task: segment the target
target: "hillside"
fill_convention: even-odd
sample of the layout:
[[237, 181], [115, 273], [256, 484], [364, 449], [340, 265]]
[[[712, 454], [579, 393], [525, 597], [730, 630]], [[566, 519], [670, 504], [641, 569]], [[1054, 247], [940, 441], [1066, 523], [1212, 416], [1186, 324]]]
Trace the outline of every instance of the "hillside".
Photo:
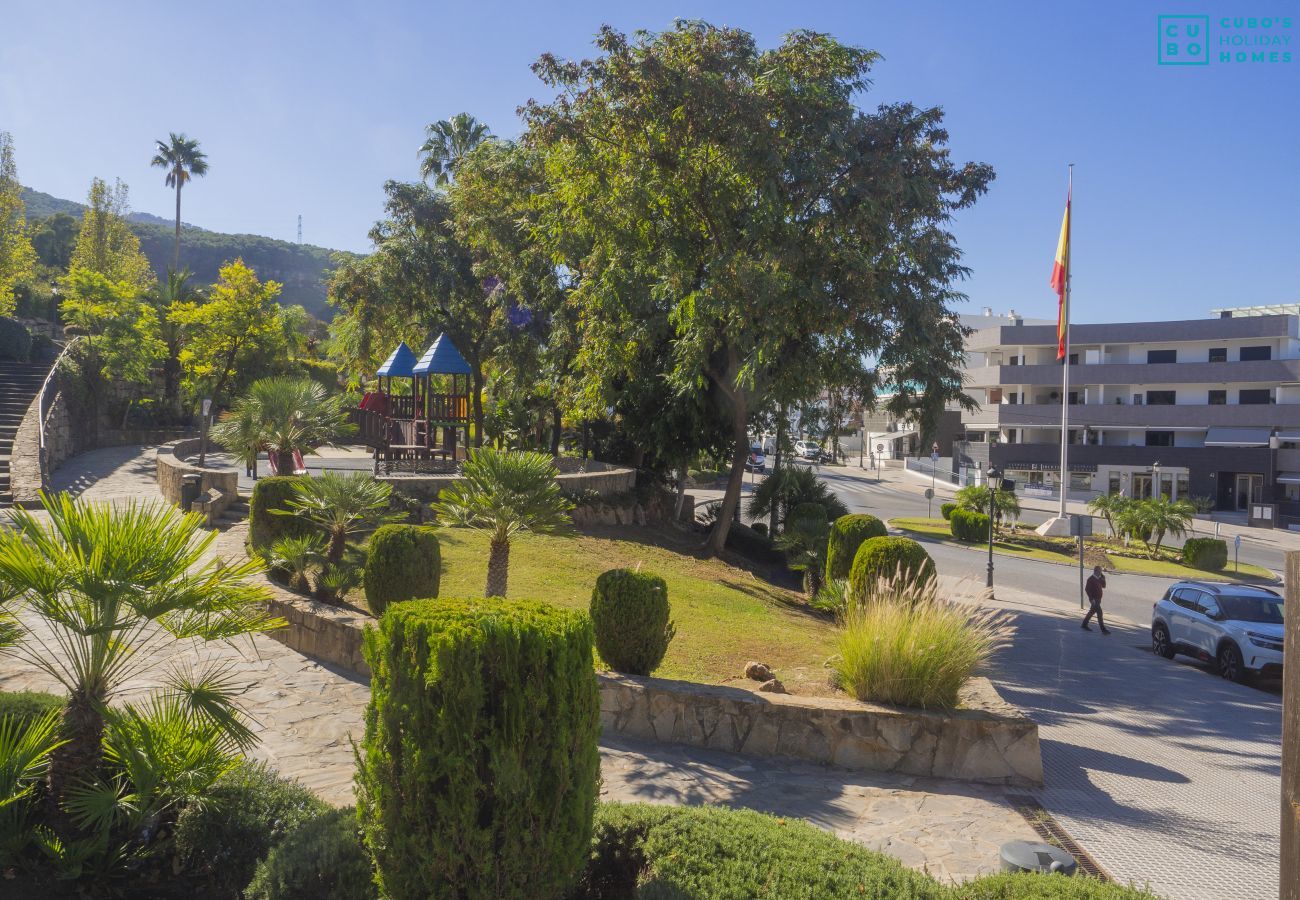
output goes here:
[[[190, 269], [199, 283], [210, 283], [216, 280], [221, 265], [238, 257], [255, 270], [260, 278], [277, 280], [284, 285], [280, 300], [285, 305], [300, 304], [317, 317], [327, 320], [334, 314], [326, 299], [325, 279], [332, 266], [331, 256], [335, 250], [273, 239], [262, 236], [214, 232], [184, 223], [182, 237], [182, 264]], [[162, 279], [172, 258], [174, 233], [174, 222], [150, 214], [134, 212], [128, 216], [132, 231], [140, 238], [142, 250]], [[60, 212], [80, 218], [85, 205], [24, 187], [23, 196], [28, 221], [33, 222]]]

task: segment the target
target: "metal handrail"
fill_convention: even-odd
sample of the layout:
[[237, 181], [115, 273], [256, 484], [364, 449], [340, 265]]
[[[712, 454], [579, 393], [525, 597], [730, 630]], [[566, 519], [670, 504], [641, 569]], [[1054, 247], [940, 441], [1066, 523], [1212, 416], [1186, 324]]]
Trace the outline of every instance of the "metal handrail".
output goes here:
[[76, 337], [66, 343], [52, 364], [43, 382], [37, 398], [38, 406], [38, 443], [41, 461], [43, 471], [46, 463], [45, 455], [46, 449], [46, 423], [47, 405], [50, 401], [47, 395], [53, 383], [61, 362], [80, 338]]

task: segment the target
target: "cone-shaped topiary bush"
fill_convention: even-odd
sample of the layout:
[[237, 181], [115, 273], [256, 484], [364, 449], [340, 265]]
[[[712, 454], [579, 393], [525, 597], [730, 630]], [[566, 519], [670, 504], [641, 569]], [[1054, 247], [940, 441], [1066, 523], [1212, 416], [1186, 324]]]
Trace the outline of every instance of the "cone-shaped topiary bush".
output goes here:
[[935, 566], [932, 559], [917, 541], [904, 537], [887, 536], [870, 538], [860, 545], [855, 555], [849, 578], [852, 595], [856, 598], [862, 598], [882, 578], [900, 577], [917, 581], [923, 581], [935, 578]]
[[391, 524], [379, 527], [369, 539], [364, 576], [364, 587], [367, 603], [374, 617], [381, 616], [389, 604], [408, 600], [435, 598], [438, 594], [441, 568], [440, 547], [434, 527]]
[[358, 818], [366, 846], [374, 861], [381, 893], [395, 900], [430, 897], [559, 897], [580, 874], [589, 856], [599, 772], [599, 698], [593, 667], [591, 623], [586, 615], [537, 602], [490, 598], [474, 600], [418, 600], [394, 605], [365, 636], [364, 654], [373, 674], [364, 738], [358, 753]]
[[647, 572], [615, 569], [603, 573], [599, 576], [591, 599], [590, 612], [594, 630], [596, 647], [605, 663], [617, 672], [648, 677], [660, 663], [675, 632], [670, 619], [670, 606], [665, 582], [661, 577]]
[[856, 552], [863, 541], [872, 538], [886, 536], [887, 530], [883, 522], [875, 516], [864, 514], [850, 514], [836, 519], [831, 528], [828, 543], [826, 562], [826, 581], [848, 578]]
[[256, 549], [268, 548], [281, 538], [302, 536], [314, 533], [310, 523], [296, 516], [276, 515], [272, 510], [289, 508], [288, 503], [295, 495], [294, 485], [302, 479], [298, 476], [271, 476], [258, 479], [254, 486], [250, 500], [250, 517], [249, 538], [252, 546]]

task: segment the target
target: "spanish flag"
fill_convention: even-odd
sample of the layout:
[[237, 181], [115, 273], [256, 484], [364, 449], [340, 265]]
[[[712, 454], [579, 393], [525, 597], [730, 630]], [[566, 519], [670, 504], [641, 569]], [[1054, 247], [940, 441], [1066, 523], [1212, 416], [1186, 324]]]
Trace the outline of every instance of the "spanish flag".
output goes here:
[[1064, 360], [1066, 355], [1066, 339], [1069, 317], [1067, 286], [1069, 274], [1070, 220], [1072, 187], [1067, 193], [1067, 201], [1050, 280], [1051, 287], [1058, 294], [1058, 321], [1057, 325], [1058, 343], [1058, 360]]

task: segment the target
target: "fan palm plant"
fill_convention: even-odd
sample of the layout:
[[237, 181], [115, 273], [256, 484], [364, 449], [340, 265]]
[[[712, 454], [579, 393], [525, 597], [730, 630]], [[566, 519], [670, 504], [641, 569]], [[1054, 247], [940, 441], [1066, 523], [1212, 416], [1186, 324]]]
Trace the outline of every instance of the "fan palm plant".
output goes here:
[[462, 479], [442, 491], [433, 510], [439, 522], [482, 530], [489, 533], [489, 555], [485, 597], [504, 597], [507, 591], [510, 541], [519, 532], [553, 533], [569, 524], [573, 503], [563, 495], [556, 479], [558, 473], [550, 457], [540, 453], [520, 451], [498, 451], [483, 448], [472, 451], [463, 466]]
[[[169, 641], [226, 639], [284, 625], [265, 611], [266, 591], [245, 580], [261, 567], [252, 561], [232, 566], [206, 555], [217, 533], [201, 531], [201, 517], [158, 504], [111, 505], [77, 501], [66, 495], [42, 495], [43, 519], [22, 508], [11, 513], [15, 528], [0, 528], [0, 601], [25, 619], [38, 618], [41, 626], [23, 630], [18, 640], [4, 651], [49, 674], [69, 695], [61, 717], [61, 732], [67, 742], [52, 753], [49, 776], [51, 801], [60, 809], [74, 784], [102, 770], [106, 706], [127, 681], [147, 670], [161, 645]], [[244, 740], [226, 683], [208, 672], [192, 676], [165, 677], [163, 695], [180, 698], [227, 724]]]
[[348, 538], [368, 531], [387, 521], [397, 521], [402, 515], [388, 512], [392, 486], [375, 480], [367, 474], [356, 472], [343, 475], [332, 472], [326, 472], [317, 477], [300, 479], [293, 485], [294, 495], [287, 502], [288, 509], [271, 511], [281, 515], [298, 515], [322, 530], [328, 539], [326, 558], [331, 565], [338, 566], [342, 561]]
[[809, 467], [788, 465], [768, 476], [759, 484], [752, 495], [747, 508], [749, 515], [756, 519], [767, 518], [776, 509], [778, 522], [783, 525], [792, 510], [805, 503], [816, 503], [825, 509], [827, 522], [848, 514], [848, 508]]
[[187, 138], [184, 134], [170, 133], [167, 141], [155, 141], [157, 152], [151, 161], [151, 166], [166, 170], [165, 185], [175, 189], [175, 244], [173, 270], [179, 272], [180, 266], [179, 260], [181, 232], [181, 193], [183, 186], [195, 176], [203, 177], [208, 170], [206, 155], [201, 151], [197, 140]]
[[323, 564], [324, 558], [322, 553], [324, 541], [320, 534], [309, 534], [284, 537], [272, 544], [268, 558], [268, 564], [271, 569], [283, 573], [287, 578], [290, 589], [306, 593], [310, 586], [309, 574], [313, 567]]
[[1122, 532], [1140, 539], [1154, 554], [1158, 555], [1164, 538], [1167, 534], [1177, 537], [1184, 535], [1195, 516], [1195, 506], [1187, 500], [1172, 501], [1164, 498], [1149, 498], [1129, 502], [1118, 515], [1117, 524]]
[[247, 464], [247, 456], [251, 453], [255, 465], [257, 454], [264, 450], [273, 456], [278, 472], [291, 471], [294, 452], [313, 453], [321, 446], [328, 445], [353, 429], [346, 419], [342, 396], [330, 396], [323, 386], [311, 380], [279, 376], [260, 379], [252, 384], [247, 395], [241, 397], [212, 429], [212, 438], [228, 448]]
[[[988, 513], [990, 504], [990, 488], [986, 485], [968, 485], [958, 490], [955, 499], [959, 507], [970, 511]], [[993, 521], [1000, 526], [1004, 520], [1013, 522], [1017, 520], [1022, 511], [1014, 492], [998, 489], [993, 491]]]
[[784, 530], [776, 539], [775, 546], [786, 554], [789, 567], [795, 571], [802, 571], [804, 591], [809, 598], [815, 597], [821, 588], [821, 576], [825, 566], [830, 526], [820, 505], [809, 504], [792, 511]]
[[441, 120], [426, 127], [426, 139], [417, 152], [422, 157], [421, 174], [426, 179], [436, 175], [436, 184], [445, 185], [450, 181], [457, 162], [490, 136], [489, 128], [469, 114], [463, 112], [453, 116], [448, 120]]

